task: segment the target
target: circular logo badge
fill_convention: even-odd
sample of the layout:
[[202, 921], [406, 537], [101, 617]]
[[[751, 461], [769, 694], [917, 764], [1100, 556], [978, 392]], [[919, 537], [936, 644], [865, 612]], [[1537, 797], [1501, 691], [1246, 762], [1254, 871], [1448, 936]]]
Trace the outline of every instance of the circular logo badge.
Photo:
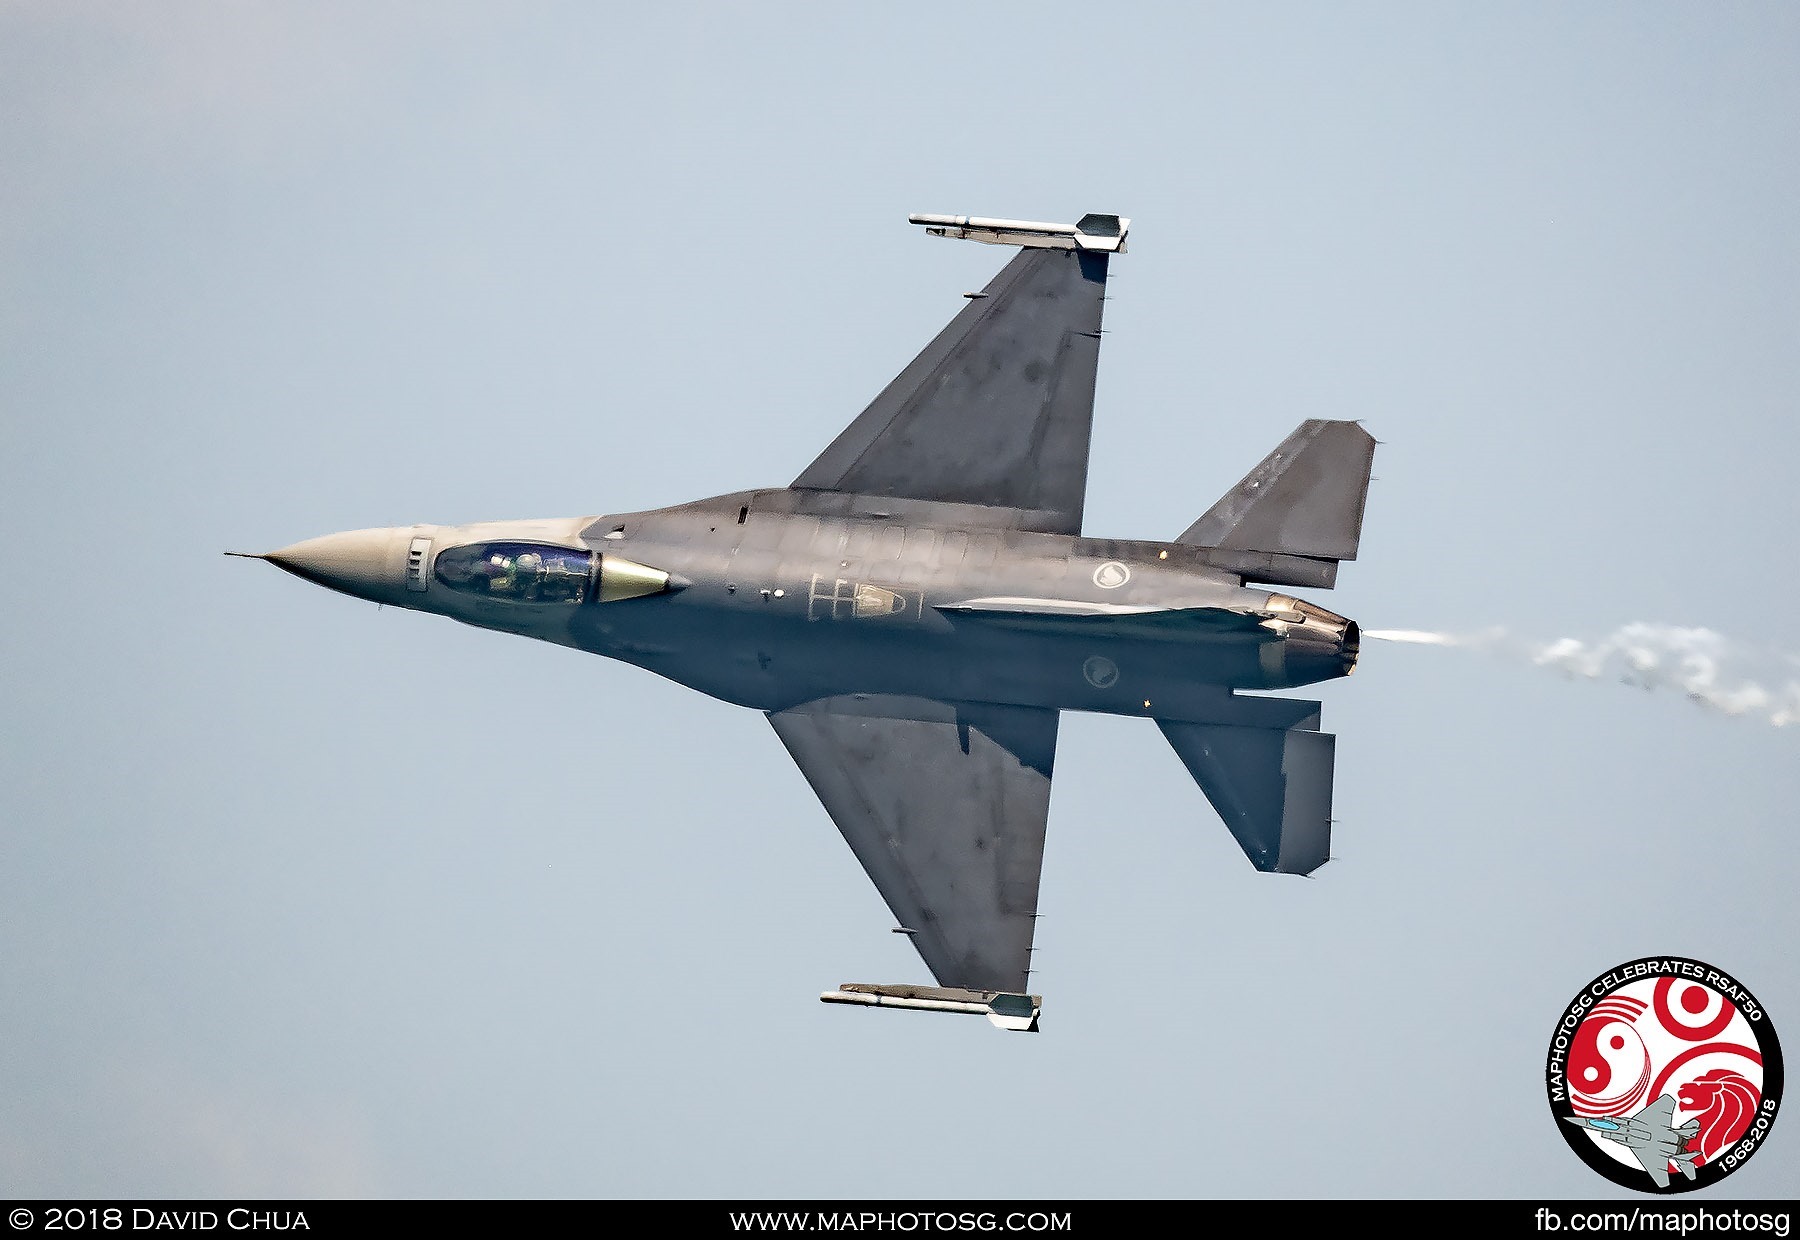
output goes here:
[[1093, 580], [1099, 588], [1111, 590], [1121, 587], [1130, 580], [1131, 574], [1128, 567], [1116, 561], [1108, 561], [1097, 567], [1093, 575]]
[[1758, 1150], [1773, 1125], [1782, 1089], [1782, 1061], [1776, 1033], [1768, 1014], [1742, 984], [1709, 964], [1685, 958], [1642, 958], [1607, 971], [1578, 993], [1564, 1011], [1554, 1031], [1546, 1065], [1546, 1084], [1551, 1110], [1562, 1137], [1586, 1164], [1617, 1184], [1651, 1193], [1681, 1193], [1703, 1188], [1734, 1172]]
[[1115, 662], [1106, 656], [1095, 655], [1089, 658], [1084, 663], [1082, 669], [1084, 677], [1089, 684], [1098, 689], [1107, 689], [1117, 682], [1119, 669]]

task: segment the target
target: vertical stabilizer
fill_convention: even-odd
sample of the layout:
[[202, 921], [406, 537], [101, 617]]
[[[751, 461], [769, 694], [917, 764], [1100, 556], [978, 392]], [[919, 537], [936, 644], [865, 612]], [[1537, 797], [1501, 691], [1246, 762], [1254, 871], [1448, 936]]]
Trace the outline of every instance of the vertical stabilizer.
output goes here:
[[1176, 540], [1181, 543], [1212, 549], [1209, 561], [1252, 580], [1303, 586], [1332, 586], [1338, 562], [1356, 559], [1367, 495], [1375, 440], [1356, 422], [1308, 420], [1287, 437], [1277, 448]]

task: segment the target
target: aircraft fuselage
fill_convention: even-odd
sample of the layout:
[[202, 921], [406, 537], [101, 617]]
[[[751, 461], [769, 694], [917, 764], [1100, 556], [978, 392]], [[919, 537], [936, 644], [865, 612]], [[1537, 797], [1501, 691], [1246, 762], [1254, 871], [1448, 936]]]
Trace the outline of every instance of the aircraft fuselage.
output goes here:
[[[780, 489], [742, 492], [665, 509], [596, 518], [411, 527], [328, 536], [272, 555], [279, 565], [345, 592], [627, 661], [727, 702], [773, 712], [818, 699], [868, 695], [1090, 711], [1200, 721], [1215, 718], [1225, 691], [1290, 688], [1349, 674], [1357, 654], [1356, 625], [1290, 596], [1240, 586], [1235, 575], [1204, 563], [1198, 549], [1173, 543], [1096, 539], [974, 523], [963, 505]], [[518, 548], [564, 548], [577, 557], [559, 587], [538, 559], [530, 583], [513, 573], [502, 582], [451, 571], [457, 548]], [[601, 575], [646, 568], [668, 579], [662, 588], [602, 603]], [[333, 570], [333, 555], [363, 557], [353, 571]], [[330, 544], [357, 539], [355, 553]]]

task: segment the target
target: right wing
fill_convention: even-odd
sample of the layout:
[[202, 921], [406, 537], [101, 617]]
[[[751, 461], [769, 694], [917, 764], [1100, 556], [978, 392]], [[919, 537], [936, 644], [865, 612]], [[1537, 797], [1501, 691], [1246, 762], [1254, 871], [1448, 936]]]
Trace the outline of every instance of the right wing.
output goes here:
[[1658, 1188], [1667, 1188], [1670, 1182], [1670, 1174], [1668, 1170], [1668, 1158], [1655, 1151], [1632, 1147], [1631, 1152], [1646, 1172], [1652, 1177]]
[[771, 724], [941, 986], [1019, 995], [1027, 990], [1058, 719], [1054, 710], [941, 703], [919, 699], [859, 696], [824, 700], [768, 715]]

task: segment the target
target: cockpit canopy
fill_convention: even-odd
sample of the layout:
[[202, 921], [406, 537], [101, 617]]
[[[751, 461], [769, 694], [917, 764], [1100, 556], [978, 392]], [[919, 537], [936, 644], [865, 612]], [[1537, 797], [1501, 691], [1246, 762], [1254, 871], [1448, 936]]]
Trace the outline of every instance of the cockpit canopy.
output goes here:
[[553, 545], [516, 542], [490, 542], [445, 549], [436, 556], [435, 579], [451, 589], [477, 595], [517, 602], [579, 604], [587, 597], [596, 572], [595, 553]]

